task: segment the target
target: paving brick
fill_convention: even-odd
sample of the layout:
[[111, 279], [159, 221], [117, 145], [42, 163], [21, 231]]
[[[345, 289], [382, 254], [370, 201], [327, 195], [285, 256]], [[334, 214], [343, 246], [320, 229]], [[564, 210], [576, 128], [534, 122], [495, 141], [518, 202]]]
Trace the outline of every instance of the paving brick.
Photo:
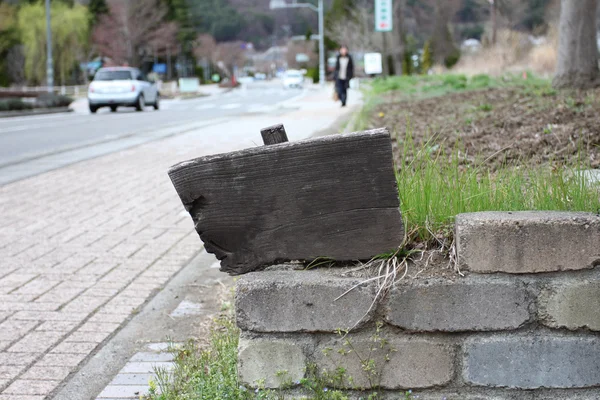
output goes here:
[[100, 343], [105, 340], [109, 336], [110, 336], [112, 332], [101, 332], [77, 331], [68, 336], [68, 341], [73, 342], [83, 342]]
[[85, 290], [84, 288], [71, 288], [61, 287], [64, 285], [58, 285], [57, 287], [49, 291], [43, 295], [36, 299], [36, 302], [42, 302], [57, 303], [61, 305], [71, 300], [77, 296]]
[[71, 368], [65, 366], [61, 367], [55, 366], [39, 366], [36, 364], [27, 370], [19, 379], [32, 380], [50, 380], [61, 381], [65, 379], [69, 374], [71, 372]]
[[100, 276], [104, 275], [115, 268], [119, 264], [115, 263], [109, 263], [93, 262], [80, 269], [76, 273], [76, 275], [87, 275]]
[[121, 369], [120, 373], [153, 373], [157, 369], [164, 369], [171, 370], [175, 365], [171, 362], [141, 362], [135, 361], [133, 362], [129, 362]]
[[0, 394], [0, 400], [44, 400], [46, 396], [42, 395], [16, 395]]
[[390, 323], [406, 330], [419, 331], [488, 331], [516, 329], [529, 321], [532, 300], [528, 294], [524, 284], [512, 280], [496, 279], [481, 279], [475, 275], [458, 281], [438, 280], [432, 279], [417, 285], [399, 285], [392, 291], [387, 306], [387, 318]]
[[0, 288], [5, 289], [10, 291], [19, 287], [25, 284], [29, 281], [35, 278], [38, 274], [21, 274], [16, 272], [3, 277], [0, 281]]
[[132, 385], [109, 385], [102, 391], [98, 397], [99, 399], [112, 398], [128, 398], [137, 399], [144, 395], [148, 394], [149, 386], [147, 385], [142, 385], [138, 386]]
[[31, 302], [5, 302], [0, 304], [0, 310], [5, 311], [55, 311], [60, 307], [60, 303], [53, 303]]
[[15, 378], [22, 372], [25, 367], [26, 366], [16, 366], [0, 365], [0, 380], [11, 380]]
[[120, 307], [124, 306], [125, 307], [129, 307], [134, 309], [143, 304], [144, 304], [147, 299], [144, 297], [127, 297], [119, 295], [112, 299], [107, 303], [107, 307], [111, 307], [113, 306]]
[[64, 341], [50, 351], [53, 353], [79, 354], [88, 354], [94, 350], [98, 345], [98, 343], [90, 342], [74, 342]]
[[24, 380], [20, 379], [13, 382], [9, 387], [5, 389], [3, 393], [8, 394], [31, 395], [47, 395], [55, 389], [60, 383], [60, 381], [52, 381], [48, 380], [44, 381], [36, 380]]
[[539, 302], [540, 312], [540, 318], [545, 325], [555, 328], [565, 328], [573, 330], [583, 328], [587, 328], [593, 331], [600, 331], [600, 281], [586, 281], [582, 282], [571, 282], [559, 285], [554, 285], [545, 289], [540, 296]]
[[117, 323], [121, 324], [131, 315], [126, 313], [120, 314], [104, 313], [102, 308], [99, 313], [94, 314], [89, 320], [89, 322], [108, 322]]
[[34, 330], [39, 331], [49, 331], [68, 332], [72, 330], [81, 323], [78, 321], [46, 321], [39, 326]]
[[13, 341], [21, 338], [28, 332], [40, 323], [37, 321], [28, 321], [8, 319], [0, 324], [0, 341]]
[[0, 302], [27, 302], [31, 301], [38, 296], [31, 294], [3, 294], [5, 295], [0, 295]]
[[43, 277], [38, 277], [33, 280], [20, 287], [20, 288], [13, 292], [15, 294], [27, 294], [40, 295], [48, 291], [61, 282]]
[[169, 352], [153, 353], [155, 352], [139, 352], [134, 355], [129, 361], [150, 362], [166, 362], [173, 361], [174, 357], [173, 353]]
[[6, 312], [0, 311], [0, 321], [4, 321], [14, 313], [11, 312]]
[[[313, 271], [264, 271], [245, 275], [239, 279], [236, 285], [236, 320], [239, 327], [244, 330], [263, 332], [311, 332], [320, 331], [333, 332], [339, 329], [345, 329], [355, 326], [362, 318], [362, 325], [371, 319], [370, 315], [363, 319], [363, 317], [370, 308], [375, 294], [372, 286], [361, 286], [351, 291], [345, 296], [337, 300], [340, 295], [361, 281], [351, 278], [340, 278]], [[292, 309], [294, 317], [289, 318]]]
[[5, 366], [12, 365], [22, 366], [27, 365], [31, 363], [43, 353], [28, 353], [0, 352], [0, 364]]
[[78, 353], [80, 354], [73, 353], [69, 354], [61, 353], [48, 353], [41, 358], [35, 365], [38, 366], [45, 366], [68, 367], [75, 367], [78, 365], [87, 357], [88, 353]]
[[87, 314], [72, 312], [63, 312], [41, 311], [19, 311], [14, 314], [11, 318], [18, 320], [52, 321], [83, 321], [87, 316]]
[[600, 386], [600, 341], [597, 336], [562, 336], [517, 336], [468, 339], [465, 345], [465, 353], [463, 377], [466, 382], [472, 385], [526, 389], [549, 388], [580, 388]]
[[112, 297], [118, 293], [119, 293], [119, 289], [101, 288], [91, 287], [85, 291], [85, 295], [87, 296], [96, 297]]
[[528, 212], [485, 212], [459, 215], [456, 219], [456, 245], [458, 258], [463, 269], [481, 273], [505, 272], [510, 273], [536, 273], [586, 269], [600, 263], [600, 216], [586, 213], [552, 212]]
[[95, 332], [99, 333], [103, 332], [107, 333], [111, 333], [118, 329], [120, 325], [119, 323], [99, 322], [87, 322], [78, 329], [78, 332]]
[[104, 297], [96, 297], [83, 295], [76, 298], [62, 308], [61, 311], [65, 313], [69, 313], [74, 312], [87, 314], [91, 313], [106, 303], [110, 300], [110, 298]]
[[9, 352], [37, 352], [41, 353], [45, 352], [61, 340], [64, 335], [64, 332], [43, 332], [35, 331], [29, 333], [9, 348], [6, 350]]
[[148, 385], [149, 380], [156, 380], [156, 376], [151, 373], [146, 374], [140, 373], [132, 373], [130, 374], [120, 374], [116, 375], [114, 379], [111, 381], [110, 385], [141, 385], [139, 386]]

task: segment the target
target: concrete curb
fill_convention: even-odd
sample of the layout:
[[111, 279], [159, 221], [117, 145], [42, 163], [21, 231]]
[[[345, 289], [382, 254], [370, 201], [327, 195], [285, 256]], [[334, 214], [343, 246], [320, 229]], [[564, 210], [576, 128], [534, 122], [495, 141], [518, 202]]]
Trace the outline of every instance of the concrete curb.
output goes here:
[[67, 107], [60, 107], [53, 109], [49, 108], [29, 110], [27, 111], [6, 111], [0, 112], [0, 118], [20, 117], [27, 116], [34, 116], [50, 114], [65, 113], [73, 112], [73, 110]]

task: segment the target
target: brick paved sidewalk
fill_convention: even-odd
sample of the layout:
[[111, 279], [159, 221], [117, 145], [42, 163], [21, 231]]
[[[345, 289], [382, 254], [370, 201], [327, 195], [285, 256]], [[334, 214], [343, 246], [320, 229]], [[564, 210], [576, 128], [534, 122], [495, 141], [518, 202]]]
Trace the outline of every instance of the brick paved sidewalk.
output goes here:
[[293, 121], [303, 133], [290, 135], [291, 141], [305, 137], [341, 114], [329, 113], [328, 117], [316, 116], [310, 121], [301, 112], [280, 118], [247, 117], [88, 161], [11, 184], [0, 187], [0, 400], [41, 400], [52, 394], [71, 373], [123, 324], [140, 307], [194, 256], [202, 249], [190, 218], [185, 212], [166, 174], [168, 167], [177, 162], [202, 155], [253, 146], [260, 142], [259, 129], [280, 121]]

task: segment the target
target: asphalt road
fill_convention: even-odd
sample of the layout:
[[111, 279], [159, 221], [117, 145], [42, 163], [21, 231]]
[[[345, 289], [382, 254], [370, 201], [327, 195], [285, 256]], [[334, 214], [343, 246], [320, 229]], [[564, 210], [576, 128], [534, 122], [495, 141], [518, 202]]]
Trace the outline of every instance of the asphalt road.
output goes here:
[[278, 81], [247, 84], [239, 89], [206, 97], [185, 100], [179, 99], [162, 101], [160, 110], [156, 111], [151, 107], [147, 107], [142, 113], [128, 108], [121, 108], [114, 114], [108, 108], [99, 110], [94, 116], [88, 112], [86, 102], [77, 102], [74, 113], [0, 119], [0, 185], [17, 180], [59, 167], [146, 142], [244, 115], [273, 112], [282, 103], [302, 94], [301, 90], [285, 90]]

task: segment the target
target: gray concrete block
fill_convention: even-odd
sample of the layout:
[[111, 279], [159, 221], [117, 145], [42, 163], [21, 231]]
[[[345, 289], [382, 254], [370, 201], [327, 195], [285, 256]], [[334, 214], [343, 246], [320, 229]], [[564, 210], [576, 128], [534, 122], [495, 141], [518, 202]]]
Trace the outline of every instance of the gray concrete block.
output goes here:
[[542, 291], [539, 299], [540, 315], [540, 320], [547, 326], [555, 328], [566, 328], [572, 330], [583, 328], [587, 328], [594, 331], [600, 331], [600, 280], [574, 283], [573, 282], [551, 286]]
[[[375, 294], [372, 286], [360, 286], [338, 300], [334, 300], [361, 280], [351, 278], [343, 278], [317, 271], [264, 271], [245, 275], [236, 284], [236, 320], [240, 329], [259, 332], [332, 332], [338, 329], [347, 329], [352, 327], [364, 317], [371, 305]], [[359, 326], [372, 320], [369, 313]]]
[[463, 378], [468, 383], [480, 386], [503, 387], [526, 389], [551, 388], [580, 388], [600, 386], [600, 341], [597, 336], [518, 336], [468, 339], [465, 344], [465, 357], [463, 365]]
[[297, 340], [263, 339], [240, 338], [238, 349], [238, 374], [241, 382], [252, 387], [263, 385], [267, 388], [277, 388], [298, 381], [304, 377], [307, 360], [301, 346]]
[[588, 213], [552, 212], [486, 212], [457, 215], [455, 233], [457, 251], [461, 268], [480, 273], [506, 272], [511, 273], [535, 273], [586, 269], [600, 264], [600, 216]]
[[314, 355], [319, 371], [326, 371], [331, 375], [335, 375], [338, 368], [343, 368], [345, 372], [343, 376], [344, 386], [349, 389], [364, 389], [374, 387], [380, 387], [384, 389], [416, 389], [443, 385], [451, 381], [454, 375], [454, 347], [443, 342], [435, 340], [412, 337], [395, 337], [389, 332], [379, 333], [379, 339], [374, 338], [375, 332], [360, 332], [346, 337], [333, 339], [320, 343], [319, 348]]
[[487, 331], [516, 329], [530, 320], [531, 300], [523, 283], [511, 280], [487, 279], [472, 276], [455, 281], [433, 280], [413, 286], [399, 286], [391, 292], [386, 309], [386, 317], [389, 323], [410, 331], [445, 331], [449, 332], [466, 331]]

